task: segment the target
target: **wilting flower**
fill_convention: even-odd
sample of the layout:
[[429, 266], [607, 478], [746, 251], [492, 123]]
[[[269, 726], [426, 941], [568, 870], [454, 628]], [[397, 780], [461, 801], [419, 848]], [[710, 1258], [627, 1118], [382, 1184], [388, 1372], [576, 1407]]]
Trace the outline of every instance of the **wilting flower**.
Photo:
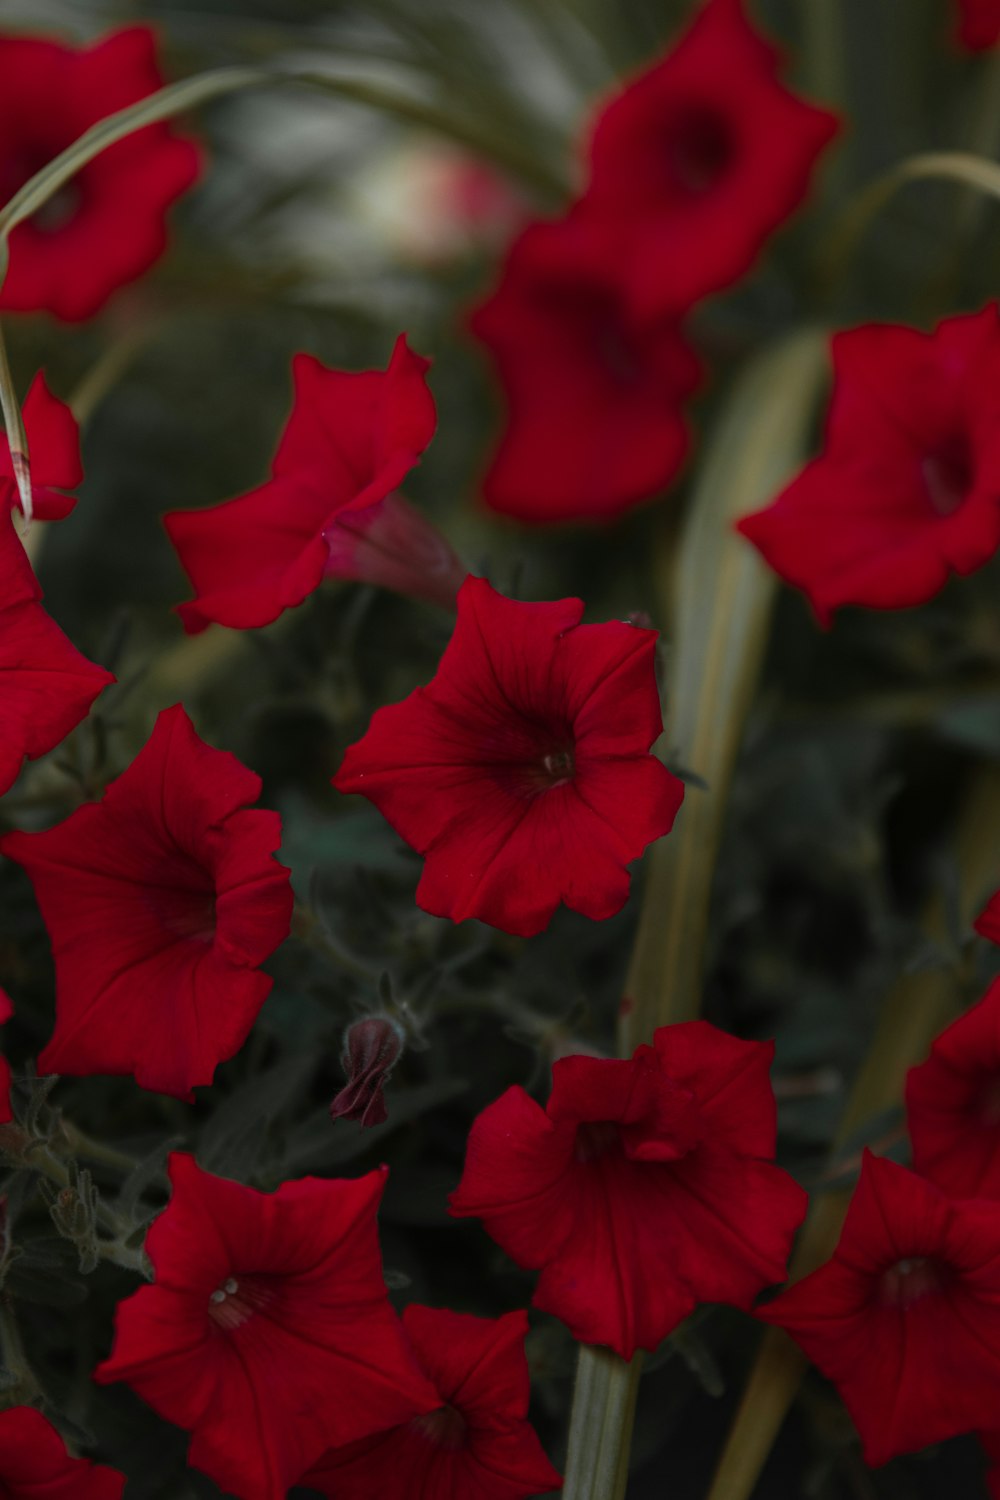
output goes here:
[[[23, 404], [22, 417], [29, 448], [34, 514], [40, 520], [62, 519], [74, 509], [76, 498], [60, 492], [75, 488], [83, 479], [78, 426], [68, 406], [53, 395], [40, 374], [34, 379]], [[20, 503], [12, 457], [6, 437], [0, 437], [0, 509], [20, 507]]]
[[69, 1455], [62, 1437], [50, 1422], [34, 1407], [17, 1406], [0, 1411], [0, 1491], [6, 1500], [121, 1500], [126, 1477], [111, 1468]]
[[[46, 310], [65, 321], [80, 321], [97, 312], [115, 290], [142, 275], [166, 250], [166, 211], [198, 176], [201, 154], [193, 142], [177, 136], [168, 124], [151, 124], [98, 154], [10, 237], [10, 266], [0, 294], [1, 308], [22, 311]], [[97, 121], [155, 92], [162, 85], [152, 28], [137, 25], [112, 32], [82, 50], [50, 39], [7, 35], [0, 39], [0, 201], [7, 202], [28, 180]]]
[[590, 178], [580, 211], [603, 226], [617, 246], [633, 309], [642, 318], [683, 312], [696, 301], [731, 284], [750, 268], [769, 235], [789, 217], [805, 196], [815, 160], [837, 130], [837, 117], [794, 96], [777, 80], [778, 52], [749, 25], [742, 0], [707, 0], [670, 54], [634, 79], [598, 114], [589, 148]]
[[561, 222], [532, 224], [513, 242], [496, 292], [473, 312], [469, 327], [493, 355], [507, 407], [503, 433], [482, 488], [491, 508], [533, 523], [608, 518], [663, 491], [680, 466], [688, 449], [688, 432], [681, 404], [699, 380], [699, 363], [671, 320], [636, 321], [626, 309], [619, 257], [609, 255], [605, 243], [572, 216]]
[[914, 1169], [953, 1197], [1000, 1199], [1000, 980], [995, 981], [984, 997], [935, 1039], [928, 1061], [910, 1071], [905, 1088]]
[[385, 1122], [387, 1117], [383, 1088], [402, 1051], [403, 1035], [399, 1026], [386, 1016], [370, 1016], [352, 1022], [345, 1034], [342, 1064], [348, 1080], [330, 1104], [331, 1118], [358, 1119], [363, 1127], [370, 1127]]
[[654, 667], [655, 633], [620, 623], [580, 625], [583, 602], [573, 599], [537, 604], [507, 600], [481, 579], [469, 577], [459, 593], [457, 625], [434, 680], [401, 702], [377, 710], [364, 737], [348, 750], [333, 783], [342, 791], [365, 794], [406, 841], [427, 859], [416, 897], [423, 910], [458, 921], [473, 917], [524, 937], [544, 930], [560, 902], [594, 919], [608, 918], [622, 907], [630, 891], [626, 865], [671, 828], [684, 788], [648, 750], [662, 729]]
[[281, 839], [280, 818], [275, 812], [249, 809], [260, 793], [261, 781], [232, 756], [203, 744], [180, 705], [160, 713], [150, 739], [129, 768], [110, 784], [100, 802], [85, 805], [56, 827], [34, 834], [15, 832], [0, 841], [0, 850], [28, 870], [49, 932], [56, 969], [56, 1028], [38, 1060], [40, 1072], [132, 1074], [143, 1087], [190, 1099], [194, 1085], [210, 1083], [217, 1064], [233, 1055], [242, 1044], [273, 982], [259, 967], [289, 933], [292, 902], [288, 871], [272, 857]]
[[149, 1230], [146, 1245], [157, 1279], [118, 1305], [113, 1353], [94, 1373], [99, 1383], [124, 1380], [160, 1415], [193, 1433], [188, 1461], [242, 1500], [283, 1500], [289, 1487], [328, 1450], [407, 1420], [440, 1404], [440, 1397], [416, 1363], [385, 1292], [375, 1219], [387, 1172], [383, 1167], [355, 1181], [305, 1178], [266, 1194], [202, 1171], [191, 1156], [176, 1153], [170, 1158], [171, 1201]]
[[735, 1039], [704, 1022], [658, 1028], [652, 1047], [640, 1046], [628, 1062], [573, 1056], [555, 1062], [551, 1095], [545, 1110], [515, 1085], [484, 1111], [472, 1125], [463, 1177], [450, 1202], [453, 1215], [480, 1218], [489, 1234], [521, 1266], [542, 1271], [533, 1304], [563, 1319], [579, 1341], [607, 1345], [628, 1360], [638, 1347], [652, 1350], [701, 1302], [720, 1302], [748, 1308], [760, 1291], [783, 1280], [792, 1238], [806, 1211], [806, 1194], [774, 1161], [777, 1114], [768, 1076], [774, 1046]]
[[959, 16], [959, 42], [968, 49], [975, 51], [988, 49], [1000, 42], [1000, 0], [958, 0]]
[[861, 1435], [866, 1462], [874, 1466], [957, 1434], [991, 1427], [1000, 1409], [1000, 1204], [979, 1200], [951, 1201], [940, 1189], [897, 1164], [866, 1153], [860, 1178], [833, 1259], [758, 1311], [760, 1317], [787, 1330], [824, 1375], [836, 1385]]
[[519, 1500], [561, 1487], [562, 1480], [547, 1458], [528, 1420], [529, 1374], [523, 1350], [528, 1318], [521, 1310], [496, 1319], [485, 1319], [411, 1304], [403, 1313], [403, 1324], [420, 1362], [439, 1392], [439, 1408], [388, 1431], [327, 1454], [301, 1482], [336, 1500], [459, 1500]]
[[115, 678], [82, 656], [41, 606], [42, 593], [8, 515], [0, 512], [0, 672], [4, 688], [0, 700], [0, 794], [8, 790], [20, 772], [25, 757], [35, 759], [56, 747], [87, 714], [96, 697]]
[[869, 325], [833, 337], [834, 388], [828, 415], [824, 451], [767, 508], [740, 521], [739, 528], [785, 580], [806, 593], [821, 623], [828, 624], [835, 609], [849, 604], [892, 610], [924, 603], [941, 590], [951, 573], [969, 574], [990, 560], [1000, 546], [1000, 321], [993, 305], [979, 313], [945, 320], [930, 334], [891, 325]]
[[995, 943], [1000, 944], [1000, 891], [997, 891], [979, 916], [975, 923], [975, 930], [982, 936]]
[[266, 625], [310, 595], [326, 577], [358, 579], [453, 607], [455, 594], [466, 572], [440, 533], [396, 491], [434, 435], [435, 407], [424, 376], [430, 362], [412, 353], [400, 335], [387, 370], [349, 373], [326, 369], [313, 357], [298, 354], [293, 361], [295, 402], [272, 465], [270, 481], [246, 495], [200, 511], [175, 511], [165, 517], [166, 528], [198, 596], [177, 608], [187, 630], [193, 634], [214, 621], [240, 629]]

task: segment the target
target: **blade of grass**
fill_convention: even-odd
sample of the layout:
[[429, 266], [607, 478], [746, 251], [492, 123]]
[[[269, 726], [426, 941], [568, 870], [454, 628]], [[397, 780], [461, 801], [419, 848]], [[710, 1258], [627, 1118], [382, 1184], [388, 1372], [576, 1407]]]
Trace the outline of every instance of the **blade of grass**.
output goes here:
[[872, 222], [900, 189], [912, 182], [926, 180], [948, 181], [994, 198], [1000, 198], [1000, 164], [982, 156], [958, 151], [943, 151], [918, 154], [904, 160], [863, 188], [848, 205], [828, 236], [819, 258], [819, 275], [822, 286], [832, 286], [851, 259], [857, 246]]
[[[675, 646], [668, 739], [682, 747], [688, 765], [712, 778], [711, 792], [690, 791], [675, 831], [657, 847], [647, 881], [627, 992], [634, 1003], [619, 1029], [619, 1049], [626, 1056], [658, 1026], [696, 1010], [712, 872], [728, 784], [763, 653], [774, 583], [749, 546], [731, 530], [731, 520], [768, 498], [803, 457], [810, 420], [825, 371], [826, 339], [820, 331], [808, 331], [792, 336], [747, 365], [708, 450], [676, 557], [664, 556], [660, 572], [665, 611], [674, 623], [668, 637]], [[579, 1349], [563, 1500], [623, 1500], [642, 1357], [627, 1363], [605, 1349]]]
[[731, 778], [765, 648], [777, 580], [733, 527], [733, 521], [770, 499], [806, 457], [810, 425], [825, 375], [827, 340], [822, 330], [800, 331], [747, 365], [707, 453], [677, 553], [662, 557], [660, 568], [672, 665], [666, 709], [665, 742], [674, 756], [708, 785], [689, 787], [674, 829], [648, 856], [642, 910], [627, 982], [620, 1046], [627, 1055], [661, 1025], [695, 1016], [699, 1009], [711, 886]]

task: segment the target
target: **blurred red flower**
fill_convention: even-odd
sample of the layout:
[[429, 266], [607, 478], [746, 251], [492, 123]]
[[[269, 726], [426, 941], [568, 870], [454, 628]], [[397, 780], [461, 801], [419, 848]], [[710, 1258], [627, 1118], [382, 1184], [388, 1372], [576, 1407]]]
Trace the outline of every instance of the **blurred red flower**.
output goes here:
[[385, 1167], [356, 1180], [303, 1178], [268, 1194], [204, 1172], [189, 1155], [175, 1153], [170, 1159], [171, 1201], [149, 1230], [146, 1245], [157, 1279], [118, 1305], [113, 1354], [94, 1371], [98, 1383], [125, 1380], [158, 1414], [193, 1433], [188, 1461], [242, 1500], [284, 1500], [289, 1487], [327, 1451], [436, 1408], [441, 1398], [417, 1364], [385, 1292], [375, 1218], [387, 1175]]
[[150, 739], [128, 769], [109, 785], [101, 801], [83, 806], [54, 828], [35, 834], [15, 832], [0, 840], [0, 850], [28, 870], [50, 935], [56, 969], [56, 1028], [38, 1061], [40, 1072], [133, 1074], [141, 1086], [191, 1100], [194, 1085], [210, 1083], [216, 1066], [240, 1048], [273, 982], [259, 967], [289, 933], [292, 903], [288, 871], [272, 857], [281, 840], [279, 814], [248, 807], [260, 794], [261, 780], [230, 755], [201, 742], [180, 705], [160, 713]]
[[[29, 447], [34, 515], [39, 520], [56, 520], [67, 516], [76, 505], [76, 498], [60, 492], [75, 488], [83, 479], [78, 426], [69, 407], [50, 392], [42, 375], [37, 374], [23, 403], [22, 418]], [[0, 505], [11, 509], [21, 506], [9, 444], [4, 435], [0, 441]]]
[[576, 218], [530, 225], [512, 244], [497, 289], [471, 316], [470, 329], [491, 352], [506, 400], [505, 428], [482, 488], [490, 507], [530, 523], [608, 519], [662, 491], [680, 467], [688, 449], [688, 432], [681, 404], [699, 382], [699, 363], [671, 320], [635, 321], [627, 312], [617, 257]]
[[681, 313], [703, 297], [731, 284], [749, 270], [769, 235], [789, 217], [805, 196], [816, 159], [838, 129], [837, 117], [794, 96], [777, 80], [778, 51], [749, 25], [742, 0], [707, 0], [670, 54], [631, 81], [597, 116], [589, 149], [590, 177], [579, 211], [608, 231], [620, 257], [633, 311], [642, 318]]
[[0, 1490], [5, 1500], [120, 1500], [125, 1486], [125, 1476], [111, 1468], [69, 1455], [62, 1437], [49, 1421], [35, 1408], [17, 1405], [0, 1412]]
[[820, 1371], [837, 1386], [861, 1436], [866, 1462], [874, 1466], [957, 1434], [991, 1427], [1000, 1411], [1000, 1204], [977, 1200], [955, 1201], [914, 1173], [866, 1151], [860, 1180], [849, 1207], [841, 1239], [831, 1260], [758, 1311], [763, 1320], [786, 1329]]
[[827, 625], [836, 609], [849, 604], [892, 610], [922, 604], [942, 589], [950, 573], [967, 574], [987, 563], [1000, 547], [1000, 322], [993, 304], [981, 312], [945, 320], [930, 334], [892, 325], [868, 325], [833, 337], [834, 388], [828, 415], [824, 451], [766, 509], [742, 519], [737, 526], [785, 580], [806, 593], [821, 623]]
[[905, 1090], [914, 1169], [954, 1198], [979, 1197], [1000, 1199], [1000, 978], [981, 1000], [936, 1038], [927, 1061], [909, 1073]]
[[177, 608], [187, 631], [196, 633], [214, 621], [241, 629], [269, 624], [287, 608], [300, 604], [327, 577], [358, 579], [453, 607], [455, 594], [466, 571], [439, 532], [396, 491], [433, 436], [437, 416], [425, 376], [429, 361], [411, 352], [401, 334], [386, 371], [348, 373], [325, 369], [317, 359], [301, 354], [293, 360], [295, 402], [273, 462], [271, 480], [246, 495], [200, 511], [175, 511], [164, 517], [167, 530], [198, 596]]
[[572, 1056], [555, 1062], [551, 1096], [544, 1110], [519, 1087], [512, 1087], [478, 1117], [471, 1130], [463, 1178], [450, 1200], [453, 1215], [481, 1218], [488, 1233], [521, 1266], [542, 1271], [533, 1304], [563, 1319], [579, 1341], [607, 1345], [629, 1360], [637, 1347], [653, 1350], [700, 1302], [720, 1302], [748, 1308], [760, 1291], [783, 1280], [792, 1238], [806, 1211], [806, 1193], [774, 1162], [777, 1114], [768, 1074], [774, 1045], [738, 1040], [701, 1021], [657, 1029], [653, 1047], [640, 1046], [628, 1062]]
[[7, 791], [19, 774], [25, 757], [34, 759], [53, 749], [80, 723], [101, 691], [116, 679], [80, 654], [40, 604], [42, 593], [8, 515], [0, 513], [0, 677], [4, 683], [0, 703], [0, 793]]
[[473, 917], [524, 937], [543, 931], [560, 902], [596, 920], [610, 917], [624, 905], [630, 887], [626, 867], [651, 841], [669, 832], [683, 797], [683, 785], [648, 751], [662, 727], [654, 667], [655, 633], [618, 622], [580, 626], [583, 602], [573, 599], [537, 604], [508, 600], [479, 578], [468, 578], [458, 596], [458, 623], [433, 681], [401, 702], [377, 710], [364, 737], [348, 749], [333, 783], [342, 791], [365, 794], [407, 842], [427, 858], [416, 898], [423, 910], [458, 921]]
[[993, 896], [975, 922], [975, 930], [982, 936], [992, 942], [1000, 944], [1000, 889]]
[[988, 49], [1000, 42], [1000, 0], [958, 0], [959, 16], [959, 42], [968, 49], [975, 51]]
[[[96, 313], [115, 290], [141, 276], [165, 252], [167, 211], [175, 200], [197, 179], [201, 156], [194, 142], [177, 136], [167, 124], [153, 124], [103, 151], [77, 173], [40, 211], [14, 230], [10, 239], [10, 266], [0, 294], [0, 309], [50, 312], [64, 321], [78, 322]], [[48, 39], [10, 35], [0, 38], [0, 202], [7, 201], [35, 174], [99, 120], [157, 91], [163, 83], [157, 63], [154, 30], [143, 25], [116, 30], [82, 50]]]
[[529, 1373], [522, 1346], [528, 1325], [523, 1310], [493, 1320], [411, 1304], [403, 1313], [403, 1324], [419, 1360], [439, 1392], [439, 1408], [395, 1428], [327, 1454], [301, 1482], [334, 1500], [465, 1500], [519, 1500], [561, 1487], [562, 1479], [549, 1462], [527, 1417], [529, 1397]]

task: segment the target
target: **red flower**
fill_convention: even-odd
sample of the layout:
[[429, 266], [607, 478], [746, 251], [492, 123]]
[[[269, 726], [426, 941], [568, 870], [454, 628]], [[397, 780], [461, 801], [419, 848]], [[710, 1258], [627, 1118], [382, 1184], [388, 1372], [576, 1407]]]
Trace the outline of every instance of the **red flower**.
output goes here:
[[1000, 0], [958, 0], [959, 10], [959, 42], [966, 48], [973, 51], [985, 50], [994, 46], [1000, 41]]
[[450, 1200], [453, 1215], [479, 1217], [492, 1237], [521, 1266], [542, 1271], [533, 1304], [563, 1319], [579, 1341], [608, 1345], [628, 1360], [638, 1347], [653, 1349], [701, 1302], [722, 1302], [748, 1308], [761, 1290], [784, 1279], [792, 1235], [806, 1213], [806, 1194], [773, 1161], [776, 1137], [775, 1106], [768, 1075], [774, 1046], [737, 1040], [700, 1021], [657, 1029], [653, 1047], [639, 1046], [630, 1062], [573, 1056], [554, 1063], [552, 1093], [545, 1111], [519, 1087], [512, 1087], [473, 1122], [463, 1180]]
[[198, 595], [195, 600], [177, 607], [186, 629], [195, 634], [213, 621], [241, 629], [265, 625], [312, 593], [326, 577], [359, 579], [454, 607], [454, 596], [465, 572], [441, 534], [395, 491], [433, 437], [436, 411], [424, 377], [430, 362], [412, 353], [400, 335], [387, 370], [347, 373], [325, 369], [315, 358], [301, 354], [293, 360], [295, 403], [273, 462], [271, 479], [257, 490], [204, 511], [175, 511], [164, 517], [167, 530]]
[[995, 981], [984, 998], [951, 1025], [935, 1040], [928, 1061], [908, 1072], [906, 1098], [914, 1169], [953, 1197], [982, 1197], [1000, 1200], [1000, 980]]
[[386, 1082], [403, 1049], [403, 1033], [395, 1022], [384, 1016], [369, 1016], [353, 1022], [348, 1028], [345, 1037], [342, 1064], [349, 1081], [337, 1094], [330, 1105], [331, 1118], [358, 1119], [363, 1127], [372, 1127], [388, 1119], [383, 1090]]
[[560, 902], [596, 920], [610, 917], [626, 902], [630, 883], [625, 865], [671, 828], [684, 788], [647, 750], [662, 730], [654, 670], [655, 633], [620, 623], [580, 626], [583, 604], [577, 599], [538, 604], [509, 601], [479, 578], [469, 578], [459, 592], [457, 625], [434, 680], [399, 703], [378, 709], [364, 738], [349, 748], [333, 783], [342, 791], [366, 794], [406, 841], [427, 859], [416, 897], [423, 910], [458, 921], [473, 917], [526, 937], [544, 930]]
[[930, 334], [891, 325], [870, 325], [833, 337], [834, 389], [827, 421], [825, 449], [768, 508], [741, 520], [737, 525], [785, 580], [806, 592], [821, 623], [828, 624], [835, 609], [852, 603], [878, 609], [904, 608], [926, 602], [943, 587], [950, 573], [967, 574], [984, 565], [1000, 548], [1000, 326], [995, 305], [979, 313], [945, 320]]
[[[66, 321], [82, 321], [98, 311], [115, 290], [139, 277], [165, 252], [167, 239], [165, 221], [168, 208], [197, 179], [201, 154], [193, 142], [177, 137], [167, 124], [153, 124], [100, 153], [33, 217], [13, 231], [10, 241], [10, 267], [0, 295], [0, 308], [22, 311], [46, 310]], [[0, 201], [6, 202], [38, 171], [101, 119], [155, 92], [163, 85], [155, 54], [155, 33], [149, 27], [137, 26], [114, 31], [83, 50], [42, 38], [5, 36], [0, 41], [0, 125], [5, 145], [0, 160]]]
[[748, 271], [770, 234], [788, 218], [804, 198], [815, 160], [839, 127], [835, 116], [793, 96], [777, 80], [778, 52], [748, 24], [742, 0], [707, 0], [684, 36], [666, 57], [633, 80], [597, 117], [590, 147], [590, 181], [580, 209], [607, 228], [618, 246], [633, 308], [641, 318], [682, 312], [696, 301], [731, 284]]
[[700, 366], [673, 323], [663, 320], [636, 322], [627, 313], [617, 261], [578, 218], [531, 226], [512, 244], [497, 291], [472, 314], [471, 329], [493, 356], [507, 402], [506, 427], [482, 488], [487, 503], [494, 509], [532, 523], [608, 518], [663, 491], [680, 466], [688, 448], [688, 434], [680, 403], [697, 385]]
[[4, 687], [0, 697], [0, 794], [8, 790], [20, 772], [25, 757], [35, 759], [56, 747], [86, 715], [99, 693], [115, 679], [110, 673], [83, 658], [39, 603], [43, 596], [9, 518], [0, 507], [0, 677]]
[[35, 1408], [19, 1406], [0, 1411], [0, 1491], [6, 1500], [121, 1500], [126, 1476], [110, 1468], [70, 1456], [62, 1438], [50, 1422]]
[[866, 1152], [860, 1177], [835, 1254], [828, 1263], [781, 1294], [758, 1315], [787, 1330], [824, 1375], [835, 1383], [861, 1435], [866, 1462], [875, 1466], [951, 1436], [995, 1424], [1000, 1406], [1000, 1204], [983, 1201], [951, 1201], [935, 1186], [902, 1167]]
[[523, 1350], [528, 1318], [521, 1310], [493, 1320], [413, 1305], [404, 1310], [403, 1323], [416, 1353], [439, 1393], [439, 1409], [387, 1432], [328, 1453], [302, 1483], [336, 1500], [483, 1500], [518, 1500], [561, 1487], [561, 1477], [548, 1461], [528, 1421], [529, 1373]]
[[974, 924], [976, 932], [993, 943], [1000, 944], [1000, 889], [993, 896]]
[[[77, 487], [83, 479], [78, 426], [69, 407], [50, 392], [40, 373], [34, 379], [23, 404], [22, 417], [29, 448], [35, 518], [42, 520], [62, 519], [74, 509], [76, 498], [59, 492]], [[20, 503], [9, 445], [4, 436], [0, 442], [0, 508], [20, 507]]]
[[37, 834], [13, 833], [0, 840], [0, 851], [22, 864], [31, 876], [52, 943], [57, 983], [57, 1019], [54, 1034], [38, 1060], [40, 1072], [133, 1074], [141, 1086], [191, 1100], [194, 1085], [210, 1083], [216, 1066], [239, 1050], [273, 982], [259, 967], [289, 933], [292, 901], [288, 871], [271, 857], [282, 836], [277, 813], [247, 808], [260, 795], [260, 779], [229, 754], [210, 748], [199, 739], [180, 705], [160, 713], [150, 739], [130, 767], [109, 786], [100, 802], [84, 805], [58, 826]]
[[160, 1415], [193, 1433], [188, 1461], [244, 1500], [284, 1500], [287, 1490], [328, 1448], [348, 1443], [433, 1409], [441, 1400], [415, 1362], [384, 1289], [375, 1219], [386, 1176], [385, 1167], [356, 1181], [303, 1178], [266, 1194], [202, 1171], [191, 1156], [175, 1153], [170, 1161], [172, 1200], [150, 1229], [146, 1243], [157, 1279], [118, 1305], [113, 1353], [94, 1373], [99, 1383], [124, 1380]]

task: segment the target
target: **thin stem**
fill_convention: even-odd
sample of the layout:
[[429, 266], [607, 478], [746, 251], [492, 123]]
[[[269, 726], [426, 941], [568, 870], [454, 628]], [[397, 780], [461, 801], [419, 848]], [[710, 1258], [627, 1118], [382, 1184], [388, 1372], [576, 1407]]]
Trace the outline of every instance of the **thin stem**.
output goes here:
[[569, 1448], [562, 1500], [623, 1500], [627, 1480], [629, 1455], [642, 1362], [641, 1353], [628, 1363], [606, 1349], [582, 1347], [579, 1354], [569, 1437]]

